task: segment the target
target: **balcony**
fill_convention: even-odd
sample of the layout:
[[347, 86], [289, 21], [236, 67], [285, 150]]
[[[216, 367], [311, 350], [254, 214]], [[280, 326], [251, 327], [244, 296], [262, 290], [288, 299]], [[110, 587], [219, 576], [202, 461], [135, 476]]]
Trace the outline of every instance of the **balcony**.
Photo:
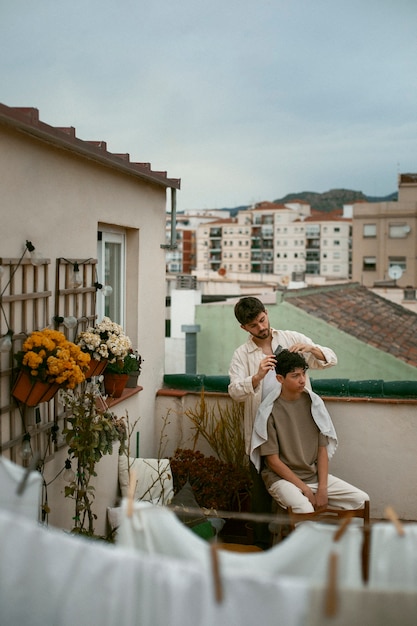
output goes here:
[[[385, 382], [381, 380], [363, 381], [351, 381], [344, 379], [312, 380], [313, 388], [324, 400], [333, 420], [339, 439], [339, 446], [330, 464], [330, 472], [369, 492], [371, 504], [371, 518], [383, 519], [386, 505], [392, 506], [402, 520], [417, 520], [417, 492], [415, 488], [417, 437], [417, 381], [403, 381]], [[165, 387], [158, 392], [156, 402], [156, 415], [170, 415], [170, 423], [165, 430], [167, 445], [166, 456], [172, 455], [176, 447], [192, 439], [192, 429], [184, 412], [189, 408], [195, 408], [199, 402], [201, 390], [204, 386], [205, 401], [211, 404], [215, 412], [217, 406], [224, 406], [232, 402], [227, 392], [228, 376], [178, 375], [165, 375], [164, 381]], [[213, 454], [205, 441], [199, 441], [196, 448], [206, 455]]]

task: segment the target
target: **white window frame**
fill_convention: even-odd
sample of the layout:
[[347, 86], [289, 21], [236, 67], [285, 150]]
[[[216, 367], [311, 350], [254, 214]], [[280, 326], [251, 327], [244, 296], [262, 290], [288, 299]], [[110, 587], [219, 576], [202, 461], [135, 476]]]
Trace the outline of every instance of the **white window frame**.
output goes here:
[[[100, 321], [106, 315], [124, 328], [126, 322], [125, 317], [126, 289], [126, 238], [124, 232], [114, 232], [107, 230], [101, 229], [97, 244], [97, 264], [98, 282], [103, 285], [103, 289], [109, 284], [112, 288], [112, 293], [106, 296], [102, 290], [98, 290], [96, 306], [97, 314], [97, 320]], [[114, 268], [106, 267], [106, 257], [111, 246], [119, 246], [118, 251], [118, 267]]]
[[377, 228], [376, 224], [363, 224], [363, 237], [366, 238], [375, 238], [377, 235]]

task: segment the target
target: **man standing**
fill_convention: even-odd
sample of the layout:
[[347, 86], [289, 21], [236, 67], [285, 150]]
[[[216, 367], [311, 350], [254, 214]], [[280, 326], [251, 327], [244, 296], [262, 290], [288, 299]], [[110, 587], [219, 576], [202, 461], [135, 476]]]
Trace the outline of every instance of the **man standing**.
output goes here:
[[[236, 303], [234, 313], [243, 330], [249, 333], [248, 340], [234, 351], [229, 370], [230, 382], [228, 389], [229, 394], [235, 401], [244, 403], [244, 430], [246, 453], [250, 455], [251, 436], [255, 417], [262, 400], [278, 386], [275, 373], [276, 358], [274, 353], [284, 349], [303, 354], [309, 367], [313, 369], [323, 369], [337, 364], [337, 358], [333, 350], [316, 344], [308, 337], [298, 332], [271, 329], [267, 311], [261, 301], [254, 297], [244, 297]], [[271, 513], [271, 499], [258, 472], [250, 462], [253, 485], [252, 492], [252, 511], [259, 513]], [[256, 524], [254, 530], [256, 544], [265, 549], [269, 546], [268, 524]], [[307, 376], [306, 387], [312, 387]]]

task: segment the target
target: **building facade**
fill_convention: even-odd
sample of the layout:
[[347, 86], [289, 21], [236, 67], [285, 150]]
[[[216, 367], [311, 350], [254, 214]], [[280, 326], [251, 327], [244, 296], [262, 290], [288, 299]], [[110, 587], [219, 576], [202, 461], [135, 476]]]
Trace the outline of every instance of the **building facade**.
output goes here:
[[[148, 163], [131, 163], [129, 156], [109, 153], [105, 142], [88, 142], [77, 138], [75, 128], [55, 128], [41, 121], [35, 108], [13, 108], [0, 104], [0, 163], [2, 227], [0, 231], [0, 336], [3, 340], [10, 332], [12, 341], [7, 351], [0, 349], [0, 453], [14, 462], [22, 463], [21, 450], [24, 437], [30, 436], [32, 450], [44, 460], [51, 524], [67, 528], [72, 526], [72, 502], [63, 496], [64, 485], [61, 474], [69, 450], [61, 437], [66, 415], [59, 397], [35, 407], [20, 406], [12, 395], [12, 386], [17, 373], [14, 356], [20, 349], [24, 338], [34, 331], [56, 324], [72, 342], [78, 332], [106, 315], [121, 324], [144, 360], [140, 381], [141, 388], [136, 388], [115, 401], [112, 410], [120, 417], [128, 412], [140, 433], [140, 456], [153, 456], [158, 448], [154, 424], [155, 391], [162, 385], [165, 350], [165, 227], [168, 189], [173, 195], [180, 186], [180, 180], [167, 177], [166, 173], [153, 171]], [[99, 475], [95, 484], [99, 533], [105, 533], [106, 506], [113, 506], [117, 496], [117, 453], [101, 460]], [[66, 316], [76, 318], [76, 328], [67, 329], [63, 322]], [[29, 253], [31, 245], [40, 256], [33, 264]], [[71, 266], [80, 270], [77, 282], [72, 279]], [[112, 293], [106, 295], [101, 287], [112, 286]], [[53, 441], [51, 432], [58, 433]]]
[[365, 286], [371, 287], [385, 281], [400, 287], [410, 286], [415, 288], [417, 284], [417, 174], [400, 174], [398, 182], [398, 201], [394, 202], [370, 203], [363, 202], [355, 204], [353, 208], [353, 237], [352, 241], [353, 255], [353, 280], [359, 282]]
[[302, 281], [318, 276], [334, 280], [345, 280], [351, 277], [351, 243], [352, 221], [350, 216], [345, 214], [342, 209], [331, 213], [313, 212], [307, 203], [301, 202], [283, 205], [269, 202], [262, 202], [249, 209], [239, 211], [236, 218], [222, 219], [199, 225], [197, 229], [197, 276], [208, 277], [218, 274], [242, 281], [257, 278], [287, 284], [291, 281]]

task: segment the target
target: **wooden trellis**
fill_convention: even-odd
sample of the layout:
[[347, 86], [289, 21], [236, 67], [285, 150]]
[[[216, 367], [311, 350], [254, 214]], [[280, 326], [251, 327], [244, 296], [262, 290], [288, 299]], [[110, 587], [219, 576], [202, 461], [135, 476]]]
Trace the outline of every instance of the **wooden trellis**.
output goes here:
[[[12, 339], [12, 350], [0, 353], [0, 452], [15, 462], [22, 463], [19, 453], [24, 434], [29, 433], [32, 450], [37, 453], [45, 460], [55, 452], [55, 445], [50, 436], [63, 422], [63, 413], [57, 397], [50, 401], [31, 408], [14, 399], [11, 392], [17, 373], [14, 356], [21, 348], [24, 340], [31, 332], [49, 326], [62, 331], [71, 342], [80, 331], [95, 323], [97, 282], [96, 277], [96, 259], [56, 259], [55, 292], [49, 289], [49, 277], [50, 259], [44, 259], [34, 266], [29, 258], [0, 258], [0, 265], [2, 269], [0, 288], [0, 337], [10, 332]], [[80, 285], [73, 286], [72, 281], [73, 266], [76, 262], [80, 270]], [[64, 319], [70, 317], [76, 317], [76, 326], [68, 329], [64, 324]]]

